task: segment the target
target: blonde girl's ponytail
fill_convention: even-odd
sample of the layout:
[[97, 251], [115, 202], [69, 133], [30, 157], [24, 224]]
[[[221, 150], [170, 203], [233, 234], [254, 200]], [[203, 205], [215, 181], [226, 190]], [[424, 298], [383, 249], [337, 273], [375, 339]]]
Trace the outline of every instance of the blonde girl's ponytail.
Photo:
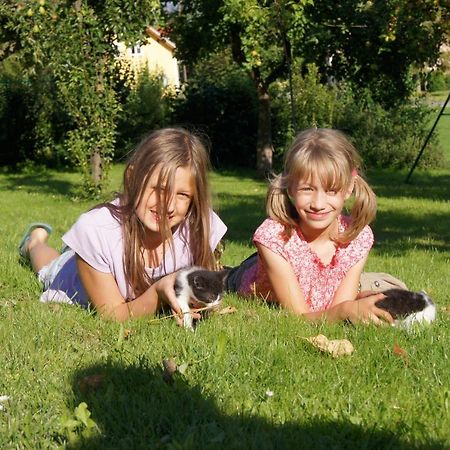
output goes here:
[[266, 201], [266, 211], [268, 216], [289, 228], [295, 227], [297, 224], [298, 214], [294, 206], [290, 200], [287, 187], [286, 178], [284, 174], [279, 174], [272, 178], [269, 186]]
[[353, 202], [350, 212], [350, 223], [348, 228], [343, 233], [339, 235], [338, 241], [342, 243], [346, 243], [350, 242], [357, 237], [364, 227], [373, 221], [376, 215], [377, 203], [375, 194], [369, 185], [361, 175], [357, 174], [354, 179]]

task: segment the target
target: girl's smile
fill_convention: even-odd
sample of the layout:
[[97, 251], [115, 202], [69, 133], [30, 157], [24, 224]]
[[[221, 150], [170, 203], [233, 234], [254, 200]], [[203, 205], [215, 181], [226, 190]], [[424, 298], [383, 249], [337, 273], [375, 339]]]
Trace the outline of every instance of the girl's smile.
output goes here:
[[311, 220], [318, 220], [316, 221], [326, 220], [327, 216], [332, 213], [331, 211], [327, 212], [321, 212], [309, 211], [305, 211], [305, 212]]
[[306, 181], [300, 181], [291, 191], [291, 198], [300, 218], [300, 227], [304, 235], [313, 238], [320, 234], [325, 233], [330, 236], [336, 233], [337, 222], [336, 220], [341, 213], [346, 199], [350, 196], [351, 190], [345, 191], [336, 191], [322, 185], [321, 181], [316, 176], [311, 179]]
[[[150, 210], [150, 212], [153, 216], [155, 221], [159, 222], [161, 221], [161, 217], [159, 213], [153, 210]], [[167, 220], [169, 221], [174, 217], [172, 214], [167, 216]]]
[[160, 170], [155, 170], [148, 182], [143, 196], [136, 209], [137, 216], [149, 231], [160, 234], [160, 225], [163, 220], [160, 211], [162, 209], [159, 204], [160, 199], [167, 200], [167, 214], [166, 219], [169, 227], [172, 228], [180, 224], [185, 218], [189, 210], [195, 189], [191, 171], [189, 167], [179, 167], [176, 170], [170, 198], [165, 199], [165, 192], [166, 188], [164, 183], [158, 185]]

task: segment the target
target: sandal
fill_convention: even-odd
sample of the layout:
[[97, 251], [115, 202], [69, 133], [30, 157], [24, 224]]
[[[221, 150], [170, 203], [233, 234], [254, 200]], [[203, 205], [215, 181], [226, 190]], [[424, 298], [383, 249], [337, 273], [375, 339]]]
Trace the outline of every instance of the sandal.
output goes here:
[[47, 224], [43, 223], [33, 223], [31, 224], [30, 224], [23, 237], [18, 247], [18, 250], [21, 257], [26, 258], [28, 257], [28, 254], [27, 245], [31, 235], [32, 231], [38, 228], [42, 228], [46, 230], [49, 235], [51, 234], [53, 230], [51, 226]]

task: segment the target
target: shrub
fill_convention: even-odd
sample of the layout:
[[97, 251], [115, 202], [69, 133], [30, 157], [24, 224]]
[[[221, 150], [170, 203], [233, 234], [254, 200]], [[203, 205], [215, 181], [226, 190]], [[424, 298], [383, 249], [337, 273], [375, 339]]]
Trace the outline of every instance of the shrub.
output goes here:
[[[410, 102], [388, 110], [376, 103], [371, 101], [368, 93], [365, 101], [352, 101], [346, 105], [342, 115], [336, 123], [336, 127], [348, 133], [353, 139], [355, 144], [359, 150], [367, 167], [390, 168], [400, 169], [410, 167], [413, 163], [429, 131], [432, 110], [417, 101]], [[424, 153], [420, 161], [420, 167], [440, 167], [444, 162], [442, 150], [437, 145], [436, 136], [434, 135], [428, 144], [428, 151]]]
[[3, 150], [0, 157], [0, 165], [15, 167], [20, 167], [34, 164], [50, 166], [60, 166], [67, 162], [63, 143], [65, 135], [72, 125], [61, 103], [57, 98], [54, 80], [44, 71], [29, 77], [24, 76], [24, 70], [15, 57], [11, 57], [2, 62], [0, 69], [0, 145]]
[[150, 74], [146, 68], [139, 73], [135, 83], [129, 87], [122, 85], [120, 91], [120, 97], [123, 103], [119, 114], [117, 130], [118, 135], [116, 148], [115, 157], [119, 159], [123, 157], [143, 136], [154, 130], [162, 127], [167, 123], [169, 110], [169, 102], [167, 97], [171, 94], [166, 93], [163, 83], [162, 76], [156, 73]]
[[[313, 127], [330, 127], [342, 130], [352, 138], [368, 167], [406, 168], [411, 166], [425, 139], [429, 130], [432, 111], [419, 101], [406, 102], [402, 105], [388, 109], [373, 100], [371, 93], [367, 90], [352, 91], [346, 84], [325, 85], [319, 82], [319, 75], [314, 65], [308, 65], [305, 70], [305, 75], [301, 74], [299, 68], [294, 72], [293, 81], [295, 112], [295, 125], [291, 126], [288, 105], [287, 86], [279, 85], [273, 97], [276, 129], [275, 134], [280, 150], [277, 154], [283, 154], [292, 139], [292, 135], [303, 129]], [[438, 147], [435, 135], [428, 144], [428, 149], [421, 159], [420, 165], [428, 167], [441, 167], [444, 161], [442, 150]]]
[[445, 90], [448, 88], [445, 75], [443, 72], [439, 71], [434, 71], [429, 74], [428, 84], [427, 86], [429, 91], [432, 92], [440, 91]]
[[225, 55], [216, 55], [197, 64], [190, 75], [189, 80], [184, 90], [178, 99], [174, 113], [174, 121], [188, 127], [193, 127], [207, 134], [211, 141], [211, 161], [215, 167], [235, 166], [248, 167], [255, 167], [256, 134], [257, 130], [257, 99], [253, 84], [246, 73], [234, 66], [230, 58]]
[[26, 79], [11, 65], [2, 64], [0, 71], [0, 145], [2, 149], [0, 160], [0, 165], [16, 166], [19, 163], [32, 156], [33, 152], [30, 130], [34, 128], [35, 122], [34, 118], [28, 113], [30, 101], [33, 97], [33, 92], [31, 88], [31, 83]]
[[276, 147], [276, 161], [280, 164], [281, 157], [285, 150], [290, 144], [295, 134], [301, 130], [313, 127], [320, 127], [325, 128], [336, 127], [336, 123], [343, 110], [343, 105], [347, 103], [348, 91], [343, 86], [332, 85], [328, 86], [321, 83], [317, 67], [313, 64], [309, 64], [303, 69], [305, 73], [301, 75], [302, 67], [298, 61], [293, 67], [292, 87], [293, 91], [293, 110], [289, 111], [292, 107], [290, 98], [287, 94], [288, 87], [286, 82], [274, 86], [271, 91], [272, 99], [274, 138], [274, 143]]

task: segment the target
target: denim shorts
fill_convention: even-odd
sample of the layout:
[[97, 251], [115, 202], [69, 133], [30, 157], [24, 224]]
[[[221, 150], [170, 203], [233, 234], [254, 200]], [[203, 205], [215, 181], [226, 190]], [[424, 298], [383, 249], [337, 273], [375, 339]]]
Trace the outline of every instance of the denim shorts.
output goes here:
[[83, 287], [77, 271], [75, 254], [73, 250], [69, 249], [43, 268], [38, 272], [38, 279], [43, 285], [43, 292], [40, 298], [40, 302], [55, 302], [72, 304], [76, 304], [85, 307], [89, 305], [88, 297]]
[[43, 290], [45, 291], [50, 288], [57, 275], [61, 269], [66, 263], [75, 253], [74, 251], [70, 249], [61, 254], [61, 255], [39, 270], [38, 275], [38, 279], [43, 285]]

